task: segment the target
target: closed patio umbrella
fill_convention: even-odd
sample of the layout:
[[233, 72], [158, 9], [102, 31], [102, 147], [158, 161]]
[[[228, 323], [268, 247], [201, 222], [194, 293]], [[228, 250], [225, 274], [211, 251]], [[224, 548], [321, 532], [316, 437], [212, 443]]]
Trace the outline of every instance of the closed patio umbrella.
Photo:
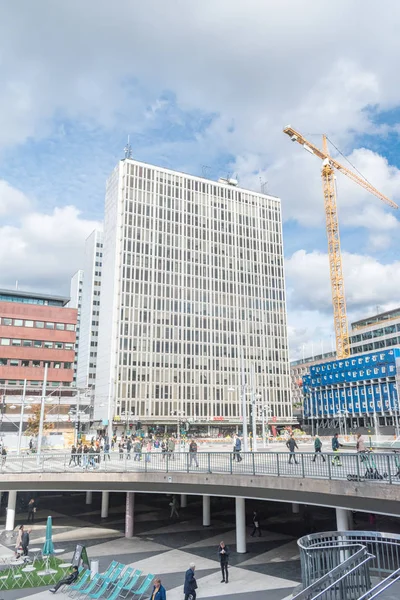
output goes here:
[[54, 545], [52, 539], [52, 517], [48, 516], [46, 527], [46, 537], [42, 552], [43, 556], [48, 556], [54, 554]]

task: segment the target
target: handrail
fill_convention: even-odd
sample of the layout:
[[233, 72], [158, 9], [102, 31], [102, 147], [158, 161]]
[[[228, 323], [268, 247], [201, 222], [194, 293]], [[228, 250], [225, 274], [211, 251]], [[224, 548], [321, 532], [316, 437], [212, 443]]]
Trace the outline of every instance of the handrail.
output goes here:
[[[353, 571], [357, 581], [356, 586], [358, 593], [364, 593], [360, 598], [370, 599], [375, 598], [396, 581], [400, 580], [400, 535], [379, 532], [357, 531], [329, 531], [304, 536], [298, 540], [300, 554], [303, 584], [305, 588], [303, 592], [309, 589], [309, 594], [295, 596], [299, 599], [321, 600], [328, 587], [316, 595], [313, 595], [325, 582], [344, 570], [348, 563], [354, 561], [362, 552], [369, 557], [367, 561], [355, 566]], [[370, 589], [369, 572], [379, 577], [386, 578]], [[342, 577], [337, 577], [330, 587], [335, 589], [350, 573], [350, 571]], [[347, 558], [347, 554], [352, 548], [362, 546], [355, 554]], [[364, 572], [364, 565], [368, 564], [368, 569]], [[354, 590], [354, 584], [351, 588], [351, 594]], [[332, 597], [341, 598], [341, 595]], [[331, 598], [327, 594], [326, 598]]]
[[[188, 472], [224, 473], [246, 475], [264, 475], [280, 477], [359, 481], [386, 484], [400, 484], [400, 455], [393, 453], [379, 453], [363, 456], [353, 453], [331, 453], [319, 454], [299, 452], [293, 457], [287, 452], [242, 452], [239, 456], [231, 452], [200, 452], [193, 454], [185, 452], [166, 452], [137, 453], [132, 449], [130, 453], [121, 455], [117, 452], [92, 456], [88, 454], [74, 455], [67, 453], [43, 453], [39, 456], [32, 454], [25, 454], [20, 456], [8, 455], [5, 461], [0, 463], [0, 473], [72, 472], [79, 468], [87, 470], [96, 469], [109, 472]], [[290, 458], [295, 459], [290, 463]]]
[[[335, 586], [337, 586], [339, 582], [344, 580], [370, 561], [374, 557], [367, 553], [365, 548], [361, 548], [360, 550], [342, 563], [330, 571], [293, 597], [293, 600], [316, 600]], [[314, 591], [317, 591], [326, 581], [332, 581], [329, 585], [321, 590], [314, 597]], [[359, 562], [349, 570], [346, 569], [359, 558], [363, 557], [363, 560]], [[341, 576], [332, 580], [338, 573], [343, 573]]]
[[400, 568], [394, 572], [383, 580], [381, 581], [363, 595], [357, 600], [372, 600], [378, 597], [381, 593], [385, 591], [395, 583], [400, 580]]

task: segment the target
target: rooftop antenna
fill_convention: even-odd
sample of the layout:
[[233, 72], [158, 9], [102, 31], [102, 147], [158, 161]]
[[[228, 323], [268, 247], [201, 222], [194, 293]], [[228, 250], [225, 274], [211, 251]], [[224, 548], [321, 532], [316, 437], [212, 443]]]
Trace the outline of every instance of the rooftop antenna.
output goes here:
[[264, 181], [261, 177], [259, 178], [260, 182], [260, 190], [262, 194], [265, 194], [268, 183], [265, 179]]
[[204, 178], [208, 178], [209, 174], [211, 171], [211, 167], [206, 165], [202, 165], [202, 173]]
[[125, 159], [131, 159], [132, 157], [132, 148], [130, 144], [130, 137], [128, 134], [128, 139], [127, 144], [124, 149], [125, 157]]

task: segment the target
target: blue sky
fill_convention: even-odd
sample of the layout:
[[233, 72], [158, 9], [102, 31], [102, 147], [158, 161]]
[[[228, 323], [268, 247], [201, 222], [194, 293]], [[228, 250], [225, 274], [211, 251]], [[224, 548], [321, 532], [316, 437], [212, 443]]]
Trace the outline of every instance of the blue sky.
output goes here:
[[[281, 130], [289, 122], [306, 135], [325, 131], [358, 169], [380, 190], [400, 202], [400, 94], [394, 73], [398, 65], [400, 8], [394, 0], [385, 15], [372, 0], [337, 1], [334, 8], [312, 2], [259, 0], [188, 3], [181, 0], [141, 2], [117, 0], [114, 11], [106, 0], [73, 1], [65, 5], [47, 0], [21, 1], [18, 12], [10, 2], [0, 7], [0, 54], [8, 57], [0, 63], [0, 193], [2, 286], [19, 279], [21, 287], [67, 293], [70, 275], [81, 266], [84, 239], [102, 220], [105, 180], [122, 155], [129, 133], [134, 158], [212, 178], [235, 173], [241, 185], [260, 190], [260, 179], [266, 182], [268, 192], [282, 198], [287, 276], [289, 325], [292, 357], [321, 339], [328, 345], [333, 330], [319, 161], [288, 140]], [[399, 303], [399, 215], [343, 177], [338, 175], [338, 199], [349, 315], [353, 319]], [[369, 31], [373, 31], [375, 44], [370, 44]], [[320, 138], [312, 135], [312, 142], [320, 145]]]

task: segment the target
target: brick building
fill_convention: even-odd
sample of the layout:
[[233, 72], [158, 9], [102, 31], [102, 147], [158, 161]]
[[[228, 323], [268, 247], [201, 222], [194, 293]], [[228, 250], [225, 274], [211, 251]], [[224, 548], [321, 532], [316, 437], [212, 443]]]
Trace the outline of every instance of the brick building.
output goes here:
[[43, 381], [45, 362], [48, 366], [48, 387], [69, 387], [73, 380], [74, 351], [76, 335], [77, 309], [65, 308], [69, 298], [36, 294], [17, 291], [0, 290], [0, 387], [10, 388], [23, 385], [25, 379], [29, 387], [40, 386]]

